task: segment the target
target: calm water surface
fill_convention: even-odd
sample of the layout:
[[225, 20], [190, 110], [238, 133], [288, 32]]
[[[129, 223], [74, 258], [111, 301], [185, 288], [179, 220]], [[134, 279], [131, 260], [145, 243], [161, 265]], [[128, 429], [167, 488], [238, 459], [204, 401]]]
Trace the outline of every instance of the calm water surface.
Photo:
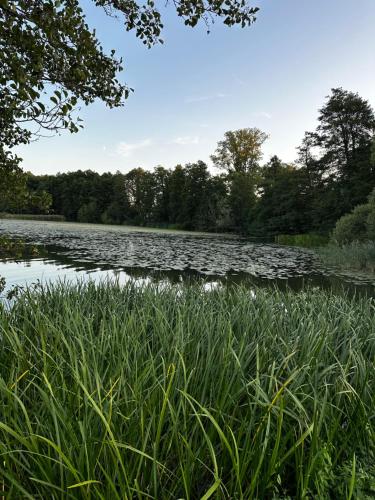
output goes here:
[[70, 281], [91, 279], [95, 280], [116, 279], [123, 283], [133, 278], [141, 283], [164, 280], [174, 283], [183, 281], [202, 280], [209, 286], [225, 283], [236, 283], [245, 282], [252, 286], [275, 286], [297, 290], [312, 286], [334, 290], [340, 293], [344, 290], [348, 292], [375, 296], [375, 283], [366, 275], [354, 275], [339, 273], [333, 269], [323, 268], [312, 251], [264, 243], [255, 243], [238, 237], [184, 232], [172, 232], [115, 226], [29, 221], [0, 220], [0, 234], [20, 238], [40, 248], [40, 257], [22, 261], [7, 260], [0, 262], [0, 276], [5, 276], [8, 290], [15, 286], [24, 286], [39, 282], [49, 282], [63, 279]]

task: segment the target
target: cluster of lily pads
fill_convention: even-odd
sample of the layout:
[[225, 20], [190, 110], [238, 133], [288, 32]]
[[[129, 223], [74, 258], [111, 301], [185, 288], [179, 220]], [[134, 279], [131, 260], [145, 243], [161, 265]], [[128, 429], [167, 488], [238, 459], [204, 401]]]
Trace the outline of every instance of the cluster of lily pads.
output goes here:
[[57, 224], [23, 221], [1, 221], [0, 230], [16, 236], [22, 236], [33, 244], [56, 246], [66, 255], [81, 262], [93, 262], [99, 265], [109, 265], [114, 268], [145, 268], [157, 271], [193, 271], [206, 276], [223, 276], [229, 273], [246, 273], [256, 277], [273, 279], [307, 275], [312, 273], [317, 262], [312, 253], [302, 249], [266, 244], [251, 243], [242, 238], [219, 235], [195, 235], [155, 232], [144, 230], [144, 232], [118, 228], [111, 230], [95, 226], [89, 227], [70, 224]]

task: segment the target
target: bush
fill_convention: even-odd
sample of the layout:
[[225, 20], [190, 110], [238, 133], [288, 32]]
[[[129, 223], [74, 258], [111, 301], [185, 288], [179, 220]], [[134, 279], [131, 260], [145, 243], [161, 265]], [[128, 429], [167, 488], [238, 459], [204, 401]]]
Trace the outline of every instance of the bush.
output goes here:
[[365, 241], [368, 239], [367, 228], [367, 221], [370, 214], [370, 204], [357, 206], [351, 213], [342, 217], [337, 221], [332, 237], [333, 242], [341, 245], [356, 241]]
[[77, 217], [78, 222], [89, 223], [93, 223], [98, 222], [98, 212], [97, 205], [95, 201], [92, 201], [88, 203], [83, 205], [82, 205], [78, 212]]
[[122, 224], [124, 220], [124, 214], [126, 210], [123, 205], [122, 205], [117, 201], [113, 201], [108, 207], [101, 216], [101, 222], [105, 224]]

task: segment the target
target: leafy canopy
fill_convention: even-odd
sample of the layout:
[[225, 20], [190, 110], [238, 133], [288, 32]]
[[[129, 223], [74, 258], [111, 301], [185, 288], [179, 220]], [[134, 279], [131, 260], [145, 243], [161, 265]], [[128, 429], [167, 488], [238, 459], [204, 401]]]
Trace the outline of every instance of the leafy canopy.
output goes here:
[[[95, 33], [86, 23], [84, 12], [78, 0], [0, 0], [0, 146], [10, 148], [18, 144], [29, 142], [33, 136], [66, 128], [72, 132], [78, 131], [79, 125], [72, 114], [79, 101], [88, 104], [99, 98], [109, 107], [121, 106], [131, 90], [117, 79], [117, 75], [123, 68], [121, 58], [116, 58], [114, 49], [106, 55]], [[249, 6], [246, 0], [172, 0], [178, 14], [188, 26], [195, 26], [201, 19], [208, 25], [216, 17], [220, 17], [226, 25], [250, 25], [255, 19], [257, 8]], [[136, 35], [149, 47], [160, 41], [163, 24], [158, 8], [152, 0], [148, 0], [142, 5], [133, 0], [92, 0], [97, 7], [103, 8], [109, 16], [122, 16], [126, 31], [134, 30]]]
[[261, 148], [263, 144], [268, 137], [268, 135], [257, 128], [246, 128], [233, 131], [229, 131], [224, 134], [224, 139], [218, 142], [217, 148], [211, 159], [216, 167], [226, 170], [229, 173], [250, 173], [256, 170], [262, 157], [262, 153]]
[[[324, 105], [319, 111], [318, 119], [319, 123], [315, 132], [307, 132], [299, 150], [301, 163], [310, 166], [315, 165], [316, 169], [320, 169], [340, 177], [344, 177], [350, 175], [353, 165], [359, 158], [364, 149], [371, 146], [375, 129], [375, 114], [369, 102], [361, 97], [357, 93], [345, 90], [340, 87], [331, 89], [331, 94]], [[320, 152], [320, 158], [317, 162], [313, 152]]]
[[[66, 129], [76, 133], [81, 126], [75, 111], [80, 103], [87, 105], [98, 99], [111, 108], [123, 105], [131, 90], [127, 85], [119, 81], [117, 74], [123, 70], [122, 59], [116, 57], [113, 49], [109, 54], [105, 53], [95, 33], [86, 22], [84, 12], [78, 0], [0, 0], [0, 176], [9, 179], [16, 179], [21, 173], [18, 167], [20, 159], [9, 152], [15, 146], [28, 143], [36, 138]], [[187, 25], [193, 27], [202, 19], [208, 26], [218, 16], [228, 26], [238, 24], [244, 27], [254, 22], [257, 8], [249, 6], [246, 0], [174, 0], [170, 2]], [[149, 47], [161, 41], [162, 21], [157, 5], [151, 0], [141, 4], [133, 0], [92, 0], [97, 7], [102, 9], [111, 17], [122, 17], [126, 31], [134, 30], [136, 35]], [[0, 196], [8, 196], [12, 185], [9, 181], [6, 187], [0, 185]]]

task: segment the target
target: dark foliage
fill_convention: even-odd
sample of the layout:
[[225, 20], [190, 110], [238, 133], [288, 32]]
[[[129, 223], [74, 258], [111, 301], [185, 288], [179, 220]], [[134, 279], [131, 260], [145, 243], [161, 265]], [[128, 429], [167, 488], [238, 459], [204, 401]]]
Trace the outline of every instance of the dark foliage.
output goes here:
[[106, 173], [101, 175], [91, 171], [80, 171], [49, 176], [29, 176], [28, 186], [37, 192], [44, 191], [51, 193], [53, 199], [52, 210], [56, 213], [64, 215], [67, 220], [83, 222], [98, 222], [118, 224], [154, 225], [196, 230], [217, 230], [224, 229], [222, 221], [226, 196], [226, 183], [224, 178], [212, 176], [203, 162], [198, 162], [184, 167], [178, 166], [172, 171], [159, 166], [152, 172], [137, 168], [125, 174], [118, 172], [114, 174]]
[[[375, 184], [375, 170], [374, 113], [368, 103], [356, 94], [335, 88], [319, 113], [319, 124], [315, 132], [306, 134], [299, 151], [297, 164], [285, 164], [276, 156], [263, 166], [259, 163], [262, 157], [261, 146], [267, 135], [257, 129], [246, 129], [226, 133], [212, 158], [222, 173], [215, 175], [210, 172], [206, 164], [200, 161], [169, 170], [159, 166], [151, 172], [138, 168], [126, 173], [106, 173], [101, 175], [92, 171], [80, 171], [49, 176], [34, 176], [29, 173], [27, 179], [29, 213], [44, 213], [49, 205], [48, 192], [53, 201], [50, 211], [72, 221], [157, 226], [195, 230], [233, 231], [254, 236], [267, 236], [281, 234], [330, 233], [339, 218], [350, 212], [358, 205], [365, 203]], [[17, 212], [17, 206], [10, 204], [9, 188], [7, 201], [8, 211]], [[12, 170], [18, 171], [15, 163]]]

